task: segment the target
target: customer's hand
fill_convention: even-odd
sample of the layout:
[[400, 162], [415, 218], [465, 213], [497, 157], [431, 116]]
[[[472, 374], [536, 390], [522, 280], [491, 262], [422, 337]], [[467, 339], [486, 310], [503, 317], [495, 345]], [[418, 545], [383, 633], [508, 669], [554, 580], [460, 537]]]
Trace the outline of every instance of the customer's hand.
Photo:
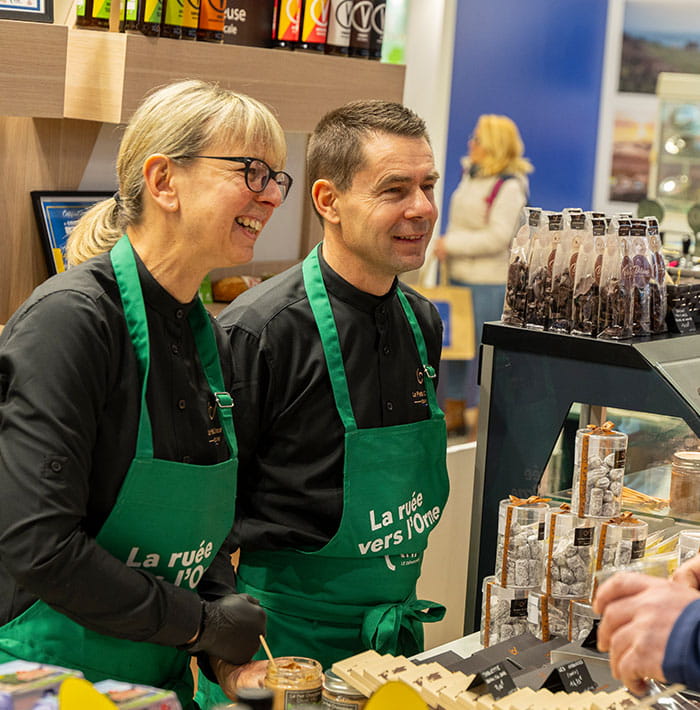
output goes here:
[[236, 700], [236, 689], [244, 687], [263, 687], [267, 669], [268, 661], [254, 661], [241, 665], [233, 665], [219, 658], [210, 657], [209, 658], [212, 669], [223, 692], [232, 700]]
[[662, 667], [667, 641], [676, 620], [687, 605], [700, 597], [700, 592], [688, 586], [662, 578], [639, 574], [622, 572], [615, 574], [598, 588], [593, 603], [594, 610], [602, 616], [597, 632], [597, 643], [599, 651], [609, 651], [612, 674], [635, 694], [642, 695], [647, 689], [646, 678], [652, 678], [665, 682]]
[[700, 554], [696, 554], [695, 556], [687, 560], [675, 570], [671, 578], [674, 582], [678, 582], [686, 585], [694, 589], [700, 589]]
[[246, 594], [231, 594], [214, 601], [204, 601], [202, 626], [196, 640], [187, 646], [187, 650], [193, 654], [203, 652], [226, 661], [234, 665], [242, 665], [249, 662], [260, 646], [259, 637], [266, 632], [266, 614], [256, 599]]

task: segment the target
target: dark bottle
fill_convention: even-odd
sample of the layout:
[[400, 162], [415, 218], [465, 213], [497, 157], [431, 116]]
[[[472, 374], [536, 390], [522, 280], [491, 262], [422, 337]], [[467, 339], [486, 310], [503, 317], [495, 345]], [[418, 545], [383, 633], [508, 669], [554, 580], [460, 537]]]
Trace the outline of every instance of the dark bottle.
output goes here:
[[162, 37], [176, 39], [180, 39], [182, 35], [183, 5], [183, 0], [163, 0], [162, 24], [160, 33]]
[[382, 52], [382, 45], [385, 26], [386, 8], [387, 0], [374, 0], [374, 7], [372, 16], [370, 38], [370, 45], [369, 58], [375, 60], [381, 60]]
[[197, 40], [218, 43], [223, 43], [223, 36], [224, 20], [226, 5], [226, 0], [200, 0], [199, 17], [196, 36]]
[[183, 0], [183, 9], [182, 24], [181, 39], [194, 40], [197, 38], [197, 30], [199, 18], [200, 6], [200, 0]]
[[236, 690], [237, 700], [252, 710], [273, 710], [274, 692], [267, 688], [240, 688]]
[[329, 0], [303, 0], [301, 12], [300, 35], [298, 49], [306, 51], [318, 51], [323, 52], [325, 48], [328, 24]]
[[294, 49], [298, 43], [300, 26], [301, 12], [301, 0], [278, 0], [276, 13], [274, 47], [286, 49]]
[[162, 0], [127, 0], [126, 4], [121, 9], [120, 22], [119, 27], [120, 31], [133, 32], [138, 32], [148, 36], [159, 36], [162, 16]]
[[354, 0], [351, 17], [351, 26], [349, 52], [350, 56], [355, 57], [368, 58], [370, 54], [370, 43], [372, 24], [372, 18], [374, 10], [374, 0]]
[[330, 0], [328, 16], [328, 26], [325, 46], [324, 50], [326, 54], [347, 56], [349, 52], [350, 37], [351, 29], [351, 20], [353, 5], [353, 0]]

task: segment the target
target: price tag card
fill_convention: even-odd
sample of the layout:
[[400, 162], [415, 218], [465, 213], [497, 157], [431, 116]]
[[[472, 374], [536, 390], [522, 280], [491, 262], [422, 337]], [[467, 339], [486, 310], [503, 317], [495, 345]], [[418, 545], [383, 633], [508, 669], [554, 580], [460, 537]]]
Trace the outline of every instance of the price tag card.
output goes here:
[[696, 328], [695, 323], [691, 314], [687, 307], [676, 307], [669, 309], [667, 317], [667, 323], [671, 332], [675, 332], [683, 334], [696, 332]]
[[494, 699], [499, 699], [508, 695], [516, 690], [515, 684], [509, 672], [504, 664], [500, 662], [480, 671], [470, 685], [470, 689], [483, 685], [487, 687], [487, 692], [491, 693]]
[[591, 677], [590, 673], [583, 659], [577, 659], [577, 660], [558, 666], [550, 675], [542, 686], [554, 692], [561, 690], [568, 692], [582, 692], [590, 690], [594, 690], [598, 687]]

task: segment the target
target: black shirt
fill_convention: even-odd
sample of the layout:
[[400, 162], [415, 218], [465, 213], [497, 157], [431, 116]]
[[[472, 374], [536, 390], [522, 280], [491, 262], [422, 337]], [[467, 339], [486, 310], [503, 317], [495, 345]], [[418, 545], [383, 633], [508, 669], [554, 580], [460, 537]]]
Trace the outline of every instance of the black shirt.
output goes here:
[[[9, 321], [0, 338], [0, 623], [10, 621], [39, 598], [87, 628], [116, 637], [173, 645], [185, 643], [197, 630], [202, 610], [199, 596], [123, 564], [94, 541], [114, 504], [134, 453], [140, 409], [140, 386], [134, 350], [130, 340], [109, 254], [104, 254], [42, 283]], [[187, 316], [193, 304], [181, 304], [160, 286], [136, 256], [145, 301], [151, 341], [151, 363], [147, 399], [153, 429], [154, 453], [157, 458], [210, 465], [229, 458], [227, 443], [209, 440], [211, 393], [199, 363]], [[235, 589], [227, 546], [223, 546], [200, 585], [201, 596], [216, 597]], [[227, 387], [229, 383], [230, 353], [224, 333], [215, 325]]]
[[[234, 530], [242, 550], [292, 548], [318, 549], [334, 535], [340, 523], [343, 501], [344, 430], [336, 408], [318, 332], [304, 288], [300, 264], [240, 295], [218, 318], [230, 334], [234, 366], [234, 415], [239, 444], [239, 489]], [[390, 426], [428, 419], [423, 370], [412, 332], [395, 291], [401, 287], [414, 311], [426, 341], [429, 364], [438, 369], [443, 324], [433, 304], [396, 279], [388, 293], [379, 297], [358, 290], [333, 271], [319, 254], [322, 272], [333, 311], [344, 358], [352, 406], [359, 428]]]

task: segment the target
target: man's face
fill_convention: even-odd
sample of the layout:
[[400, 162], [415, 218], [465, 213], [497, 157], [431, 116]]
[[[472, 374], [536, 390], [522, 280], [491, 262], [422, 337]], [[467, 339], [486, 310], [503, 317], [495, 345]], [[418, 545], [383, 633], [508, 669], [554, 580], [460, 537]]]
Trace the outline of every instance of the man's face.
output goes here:
[[337, 194], [335, 202], [338, 223], [333, 235], [333, 249], [342, 254], [344, 265], [353, 276], [349, 280], [359, 288], [372, 292], [377, 289], [367, 287], [393, 281], [394, 276], [421, 267], [438, 213], [434, 197], [434, 187], [438, 177], [431, 148], [425, 139], [395, 136], [382, 133], [370, 137], [364, 144], [365, 165], [357, 172], [349, 189]]

